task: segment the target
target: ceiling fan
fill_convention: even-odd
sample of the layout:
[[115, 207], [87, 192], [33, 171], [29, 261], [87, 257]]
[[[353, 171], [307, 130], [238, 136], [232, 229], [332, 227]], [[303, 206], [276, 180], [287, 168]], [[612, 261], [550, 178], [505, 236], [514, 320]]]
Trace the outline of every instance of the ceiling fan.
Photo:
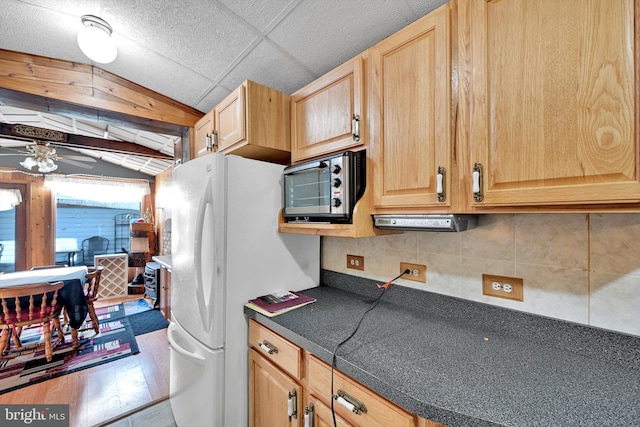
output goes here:
[[25, 160], [18, 163], [25, 168], [31, 170], [37, 166], [38, 172], [45, 173], [54, 171], [59, 167], [54, 161], [59, 161], [79, 167], [87, 169], [93, 168], [94, 166], [86, 163], [97, 163], [96, 159], [86, 156], [64, 155], [57, 154], [56, 149], [51, 146], [49, 142], [35, 141], [26, 143], [25, 151], [13, 150], [17, 153], [0, 153], [0, 156], [26, 156]]

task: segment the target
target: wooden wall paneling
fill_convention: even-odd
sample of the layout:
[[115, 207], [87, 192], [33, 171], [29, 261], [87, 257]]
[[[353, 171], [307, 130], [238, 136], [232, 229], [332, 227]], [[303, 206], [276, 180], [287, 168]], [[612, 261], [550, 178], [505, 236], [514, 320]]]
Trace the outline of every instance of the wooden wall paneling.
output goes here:
[[165, 122], [187, 127], [192, 127], [203, 114], [195, 109], [93, 66], [4, 50], [0, 50], [0, 87], [16, 91], [67, 102], [82, 106], [88, 106], [111, 112], [121, 113], [129, 116], [161, 122]]

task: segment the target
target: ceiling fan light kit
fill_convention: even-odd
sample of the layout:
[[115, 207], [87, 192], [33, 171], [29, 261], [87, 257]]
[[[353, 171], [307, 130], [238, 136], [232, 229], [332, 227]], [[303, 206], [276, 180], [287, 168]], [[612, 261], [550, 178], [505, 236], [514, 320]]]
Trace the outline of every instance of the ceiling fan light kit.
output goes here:
[[117, 47], [115, 42], [111, 35], [113, 31], [111, 26], [105, 20], [93, 15], [85, 15], [80, 18], [84, 26], [78, 34], [78, 44], [83, 53], [92, 60], [98, 63], [106, 64], [114, 61], [117, 55]]
[[27, 157], [26, 157], [24, 161], [20, 162], [20, 165], [27, 169], [31, 170], [33, 167], [37, 166], [39, 172], [44, 173], [55, 171], [58, 167], [53, 160], [58, 158], [56, 150], [46, 145], [36, 144], [25, 148], [33, 154]]

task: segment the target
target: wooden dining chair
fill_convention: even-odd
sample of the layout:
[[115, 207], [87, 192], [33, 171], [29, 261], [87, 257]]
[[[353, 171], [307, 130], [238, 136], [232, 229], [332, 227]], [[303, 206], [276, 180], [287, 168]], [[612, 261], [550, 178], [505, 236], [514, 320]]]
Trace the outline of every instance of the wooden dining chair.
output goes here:
[[96, 334], [99, 333], [99, 322], [95, 311], [94, 302], [98, 300], [99, 296], [101, 274], [104, 269], [102, 265], [89, 270], [89, 271], [86, 275], [86, 282], [84, 292], [87, 303], [89, 315], [92, 321], [93, 328]]
[[[94, 302], [98, 300], [99, 296], [101, 274], [104, 269], [103, 265], [96, 267], [89, 267], [86, 277], [84, 288], [84, 295], [87, 303], [88, 313], [92, 323], [92, 328], [97, 335], [100, 331], [99, 322], [95, 311]], [[71, 327], [72, 344], [74, 348], [79, 347], [79, 341], [78, 334], [79, 330], [85, 330], [89, 328], [76, 329]], [[64, 314], [64, 324], [68, 326], [69, 322], [68, 316], [65, 309]]]
[[[11, 354], [17, 355], [28, 350], [37, 350], [41, 343], [23, 346], [20, 336], [24, 326], [41, 325], [44, 338], [44, 345], [46, 360], [51, 362], [54, 347], [65, 340], [60, 323], [59, 317], [62, 310], [62, 304], [58, 297], [59, 290], [65, 285], [62, 281], [53, 283], [42, 283], [22, 285], [0, 288], [0, 359]], [[54, 329], [57, 333], [55, 341], [52, 337]], [[11, 349], [11, 337], [15, 347]]]

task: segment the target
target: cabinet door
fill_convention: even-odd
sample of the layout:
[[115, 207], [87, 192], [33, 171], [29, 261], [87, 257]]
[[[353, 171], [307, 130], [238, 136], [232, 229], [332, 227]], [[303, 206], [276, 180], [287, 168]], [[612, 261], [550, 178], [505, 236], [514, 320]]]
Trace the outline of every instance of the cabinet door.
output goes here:
[[[313, 427], [334, 427], [333, 416], [330, 407], [326, 405], [322, 402], [313, 396], [311, 396], [311, 402], [313, 405], [313, 410], [312, 414], [313, 418]], [[337, 427], [355, 427], [346, 421], [341, 417], [337, 414], [335, 415]]]
[[537, 1], [503, 0], [483, 1], [465, 0], [460, 3], [460, 29], [469, 36], [470, 157], [467, 174], [476, 163], [482, 165], [483, 200], [470, 201], [475, 206], [514, 206], [637, 201], [640, 197], [638, 165], [637, 57], [634, 30], [634, 14], [638, 16], [638, 2], [633, 0], [586, 1], [582, 0], [541, 0]]
[[450, 197], [439, 198], [437, 180], [439, 168], [444, 168], [444, 190], [450, 187], [450, 176], [451, 152], [451, 123], [450, 114], [451, 96], [450, 23], [448, 6], [444, 6], [431, 13], [372, 47], [369, 54], [372, 66], [371, 83], [371, 112], [376, 118], [372, 123], [370, 136], [374, 166], [374, 206], [384, 208], [403, 207], [450, 206]]
[[[358, 128], [362, 129], [363, 111], [363, 59], [358, 57], [333, 70], [322, 77], [301, 89], [291, 96], [291, 154], [292, 162], [298, 161], [328, 153], [346, 150], [364, 144]], [[358, 123], [354, 123], [354, 115], [359, 117]]]
[[[302, 387], [255, 351], [254, 349], [250, 349], [249, 362], [249, 381], [250, 385], [249, 394], [249, 427], [293, 427], [302, 425], [303, 415], [299, 410], [302, 406]], [[298, 410], [296, 416], [289, 418], [288, 410], [290, 395], [295, 389], [295, 397], [291, 397], [295, 403], [294, 407]]]
[[208, 143], [208, 139], [212, 137], [214, 126], [214, 111], [212, 110], [201, 118], [194, 126], [195, 132], [195, 136], [194, 147], [192, 151], [194, 157], [198, 157], [210, 153], [211, 149], [210, 143]]
[[332, 384], [334, 385], [334, 393], [342, 397], [341, 401], [353, 403], [358, 408], [361, 404], [366, 410], [355, 412], [338, 401], [334, 402], [334, 411], [354, 426], [371, 427], [416, 427], [415, 415], [408, 412], [391, 402], [376, 394], [371, 390], [336, 370], [335, 369], [332, 382], [331, 367], [314, 356], [310, 356], [308, 366], [309, 392], [318, 396], [331, 396]]
[[216, 121], [216, 129], [218, 141], [218, 150], [222, 150], [238, 142], [245, 140], [246, 136], [246, 123], [245, 116], [246, 105], [245, 86], [241, 85], [224, 99], [215, 109]]

